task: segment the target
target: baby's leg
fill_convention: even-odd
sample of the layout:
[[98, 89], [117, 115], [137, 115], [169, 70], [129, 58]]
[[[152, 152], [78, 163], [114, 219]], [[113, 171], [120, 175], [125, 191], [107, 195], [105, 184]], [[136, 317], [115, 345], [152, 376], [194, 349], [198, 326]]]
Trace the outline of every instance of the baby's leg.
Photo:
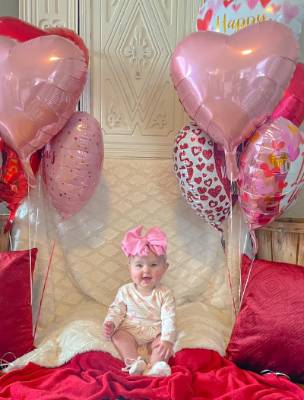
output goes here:
[[138, 350], [137, 343], [133, 335], [126, 331], [122, 330], [117, 330], [112, 337], [112, 340], [117, 349], [124, 361], [126, 366], [123, 370], [129, 372], [130, 375], [137, 375], [143, 373], [147, 366], [146, 362], [138, 356]]
[[160, 340], [160, 336], [159, 336], [155, 338], [151, 344], [151, 349], [150, 364], [153, 365], [157, 362], [159, 361], [163, 361], [167, 362], [168, 360], [163, 358], [160, 354], [159, 351]]
[[148, 376], [169, 376], [171, 373], [171, 369], [169, 365], [167, 364], [168, 358], [161, 355], [159, 351], [160, 342], [160, 338], [159, 336], [155, 339], [154, 339], [150, 346], [151, 350], [151, 354], [150, 359], [151, 368], [147, 373]]
[[138, 349], [136, 341], [134, 337], [129, 333], [127, 331], [118, 329], [114, 334], [112, 337], [112, 341], [119, 353], [123, 359], [124, 360], [129, 359], [133, 360], [137, 359], [138, 355]]

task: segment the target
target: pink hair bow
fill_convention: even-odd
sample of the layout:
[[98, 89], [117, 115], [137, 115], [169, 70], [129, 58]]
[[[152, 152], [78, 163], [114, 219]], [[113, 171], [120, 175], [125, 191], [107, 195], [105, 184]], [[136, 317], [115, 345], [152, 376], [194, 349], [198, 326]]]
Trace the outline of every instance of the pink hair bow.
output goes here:
[[125, 236], [122, 242], [122, 250], [126, 256], [147, 256], [150, 250], [158, 256], [166, 254], [167, 246], [167, 238], [164, 232], [159, 229], [160, 228], [154, 227], [147, 231], [146, 235], [142, 236], [141, 233], [143, 228], [142, 224], [132, 230], [128, 231]]

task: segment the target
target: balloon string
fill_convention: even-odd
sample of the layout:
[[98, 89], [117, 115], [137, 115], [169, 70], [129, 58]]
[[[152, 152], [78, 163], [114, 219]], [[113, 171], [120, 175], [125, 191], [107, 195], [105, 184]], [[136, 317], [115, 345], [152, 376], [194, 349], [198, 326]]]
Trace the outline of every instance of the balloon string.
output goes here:
[[256, 236], [255, 232], [251, 227], [249, 232], [252, 243], [253, 251], [253, 259], [252, 257], [251, 262], [250, 266], [246, 279], [243, 289], [242, 294], [240, 298], [240, 307], [241, 307], [243, 300], [245, 292], [247, 288], [250, 276], [254, 265], [254, 261], [256, 258], [258, 250], [258, 245]]
[[[238, 295], [239, 307], [240, 305], [241, 292], [242, 278], [242, 254], [244, 254], [246, 248], [247, 240], [247, 234], [245, 237], [243, 248], [242, 250], [241, 247], [241, 243], [240, 234], [239, 237], [239, 241], [238, 252], [239, 256], [238, 271], [239, 275], [238, 286]], [[239, 220], [239, 227], [238, 231], [241, 235], [242, 229], [242, 217], [240, 217]]]
[[[30, 212], [28, 209], [28, 230], [29, 250], [29, 267], [30, 271], [29, 275], [30, 279], [30, 300], [32, 306], [33, 300], [33, 283], [32, 264], [32, 257], [31, 250], [32, 246], [31, 233], [30, 213]], [[29, 177], [27, 174], [27, 189], [28, 193], [27, 194], [29, 204], [30, 202], [30, 196], [29, 181]]]
[[256, 236], [254, 230], [250, 229], [250, 234], [252, 243], [253, 251], [253, 258], [255, 258], [257, 254], [258, 250], [258, 245]]
[[249, 269], [246, 279], [245, 283], [240, 300], [240, 308], [241, 306], [243, 301], [244, 295], [248, 285], [249, 279], [254, 265], [255, 255], [251, 260], [250, 268]]
[[[35, 221], [34, 232], [35, 238], [33, 241], [33, 247], [36, 247], [37, 241], [38, 230], [39, 218], [39, 213], [40, 207], [36, 206], [35, 209], [35, 218], [32, 219]], [[38, 194], [39, 199], [41, 199], [42, 195], [41, 188], [42, 188], [41, 181], [41, 170], [39, 165], [39, 169], [37, 172], [37, 187], [39, 191]]]
[[239, 278], [240, 276], [239, 283], [239, 304], [241, 303], [242, 291], [243, 284], [242, 275], [242, 255], [246, 253], [247, 244], [248, 238], [248, 234], [247, 232], [245, 237], [244, 244], [241, 254], [241, 256], [239, 266]]
[[13, 241], [11, 233], [11, 231], [8, 232], [9, 237], [8, 235], [9, 239], [9, 250], [12, 250], [13, 248]]
[[232, 300], [233, 308], [235, 316], [237, 315], [237, 309], [235, 299], [233, 293], [233, 289], [231, 277], [231, 273], [228, 265], [228, 262], [226, 262], [227, 269], [228, 273], [228, 279], [230, 291]]
[[230, 236], [230, 246], [228, 242], [228, 256], [226, 259], [226, 264], [228, 276], [228, 280], [230, 291], [232, 302], [234, 313], [236, 318], [237, 313], [237, 309], [235, 300], [233, 292], [233, 288], [231, 276], [231, 271], [229, 265], [229, 247], [230, 249], [232, 243], [231, 238], [232, 240], [233, 224], [233, 219], [232, 215], [233, 211], [233, 192], [234, 186], [232, 182], [232, 171], [230, 171], [230, 183], [231, 181], [230, 187], [230, 191], [229, 195], [230, 199], [230, 207], [229, 228], [230, 234], [228, 234], [228, 241]]
[[38, 310], [37, 317], [35, 325], [34, 334], [34, 338], [35, 340], [38, 324], [40, 317], [42, 306], [43, 301], [49, 274], [54, 252], [55, 246], [55, 241], [53, 241], [53, 243], [50, 256], [48, 265], [47, 270], [46, 276], [44, 282], [44, 284], [41, 296]]

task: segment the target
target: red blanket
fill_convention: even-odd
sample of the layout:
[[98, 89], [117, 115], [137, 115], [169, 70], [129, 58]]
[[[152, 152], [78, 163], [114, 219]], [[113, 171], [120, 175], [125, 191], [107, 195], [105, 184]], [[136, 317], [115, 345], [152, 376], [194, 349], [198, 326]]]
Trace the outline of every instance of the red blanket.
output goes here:
[[90, 352], [78, 355], [65, 365], [55, 368], [43, 368], [31, 363], [22, 369], [11, 372], [0, 377], [0, 399], [61, 400], [65, 399], [72, 400], [132, 399], [159, 400], [214, 400], [218, 399], [225, 400], [275, 400], [304, 399], [304, 391], [298, 386], [284, 378], [273, 375], [261, 376], [252, 372], [241, 370], [232, 363], [213, 351], [198, 349], [187, 349], [178, 352], [171, 360], [172, 375], [164, 378], [154, 378], [142, 376], [130, 376], [121, 370], [123, 363], [107, 353], [99, 352]]

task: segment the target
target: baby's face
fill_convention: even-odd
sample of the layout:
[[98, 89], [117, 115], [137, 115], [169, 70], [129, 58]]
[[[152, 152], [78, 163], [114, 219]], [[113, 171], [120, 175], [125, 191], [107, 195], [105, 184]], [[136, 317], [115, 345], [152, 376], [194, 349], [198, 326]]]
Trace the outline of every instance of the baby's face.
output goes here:
[[130, 257], [129, 265], [131, 278], [136, 285], [138, 291], [144, 294], [150, 294], [153, 290], [161, 280], [168, 267], [168, 264], [164, 256], [156, 256], [153, 252], [149, 252], [148, 256], [138, 256]]

